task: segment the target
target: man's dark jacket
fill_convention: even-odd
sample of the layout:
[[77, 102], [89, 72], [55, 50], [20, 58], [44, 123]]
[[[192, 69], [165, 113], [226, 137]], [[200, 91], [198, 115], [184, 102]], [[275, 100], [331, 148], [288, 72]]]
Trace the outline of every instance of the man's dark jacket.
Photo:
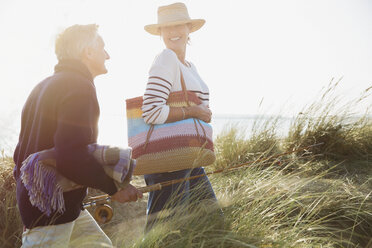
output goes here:
[[80, 215], [82, 201], [86, 195], [87, 187], [64, 193], [66, 211], [62, 214], [54, 213], [48, 217], [37, 208], [31, 205], [27, 192], [20, 178], [20, 169], [22, 162], [31, 154], [46, 149], [55, 147], [56, 151], [57, 171], [67, 178], [81, 185], [99, 189], [111, 195], [117, 191], [113, 180], [106, 175], [102, 167], [87, 151], [86, 146], [97, 141], [98, 130], [99, 108], [93, 78], [86, 66], [77, 60], [65, 60], [58, 63], [55, 67], [55, 73], [41, 82], [33, 89], [24, 106], [22, 113], [21, 130], [18, 143], [13, 156], [15, 164], [14, 175], [17, 181], [17, 202], [24, 225], [28, 228], [53, 224], [60, 224], [70, 222], [76, 219]]

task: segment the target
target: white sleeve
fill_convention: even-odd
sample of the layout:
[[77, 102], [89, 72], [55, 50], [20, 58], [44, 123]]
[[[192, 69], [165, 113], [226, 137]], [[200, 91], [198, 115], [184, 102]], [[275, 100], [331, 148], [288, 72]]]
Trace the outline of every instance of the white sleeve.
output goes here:
[[169, 113], [169, 107], [166, 103], [169, 95], [179, 73], [178, 59], [175, 53], [172, 50], [166, 49], [157, 56], [149, 72], [149, 76], [145, 92], [143, 98], [143, 103], [142, 108], [144, 121], [148, 124], [161, 124], [165, 123], [168, 117]]

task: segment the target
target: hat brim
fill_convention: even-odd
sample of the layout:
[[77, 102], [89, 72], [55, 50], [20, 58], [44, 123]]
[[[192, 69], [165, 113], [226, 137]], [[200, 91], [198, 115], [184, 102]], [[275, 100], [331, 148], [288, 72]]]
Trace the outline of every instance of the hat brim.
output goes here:
[[190, 33], [194, 32], [198, 30], [205, 24], [205, 20], [203, 19], [190, 19], [192, 20], [187, 20], [171, 22], [166, 23], [162, 24], [154, 24], [146, 25], [144, 28], [147, 32], [153, 35], [160, 35], [160, 28], [163, 27], [177, 25], [190, 23], [192, 26], [190, 32]]

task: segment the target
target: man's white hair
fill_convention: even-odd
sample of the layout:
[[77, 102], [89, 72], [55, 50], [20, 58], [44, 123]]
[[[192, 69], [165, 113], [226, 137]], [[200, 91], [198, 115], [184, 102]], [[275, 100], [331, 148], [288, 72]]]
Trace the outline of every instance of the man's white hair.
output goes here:
[[55, 51], [58, 60], [69, 59], [76, 59], [80, 60], [83, 52], [86, 47], [91, 46], [95, 46], [98, 36], [97, 29], [98, 31], [98, 25], [94, 24], [90, 24], [86, 25], [74, 25], [67, 28], [62, 32], [58, 36], [55, 43]]

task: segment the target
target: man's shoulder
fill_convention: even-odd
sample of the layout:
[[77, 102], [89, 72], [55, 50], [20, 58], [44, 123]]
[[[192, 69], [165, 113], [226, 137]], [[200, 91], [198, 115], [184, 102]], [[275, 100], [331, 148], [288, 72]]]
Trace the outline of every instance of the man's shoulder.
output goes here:
[[44, 80], [48, 87], [57, 88], [62, 90], [63, 91], [73, 91], [71, 90], [78, 91], [95, 91], [95, 87], [92, 81], [91, 81], [85, 77], [78, 73], [72, 72], [74, 71], [59, 71], [61, 72], [57, 72]]
[[44, 79], [36, 85], [32, 90], [29, 96], [29, 100], [42, 97], [43, 98], [54, 98], [54, 100], [60, 99], [66, 96], [73, 94], [80, 94], [84, 95], [88, 94], [95, 95], [95, 88], [91, 81], [84, 77], [76, 73], [70, 72], [58, 72]]

